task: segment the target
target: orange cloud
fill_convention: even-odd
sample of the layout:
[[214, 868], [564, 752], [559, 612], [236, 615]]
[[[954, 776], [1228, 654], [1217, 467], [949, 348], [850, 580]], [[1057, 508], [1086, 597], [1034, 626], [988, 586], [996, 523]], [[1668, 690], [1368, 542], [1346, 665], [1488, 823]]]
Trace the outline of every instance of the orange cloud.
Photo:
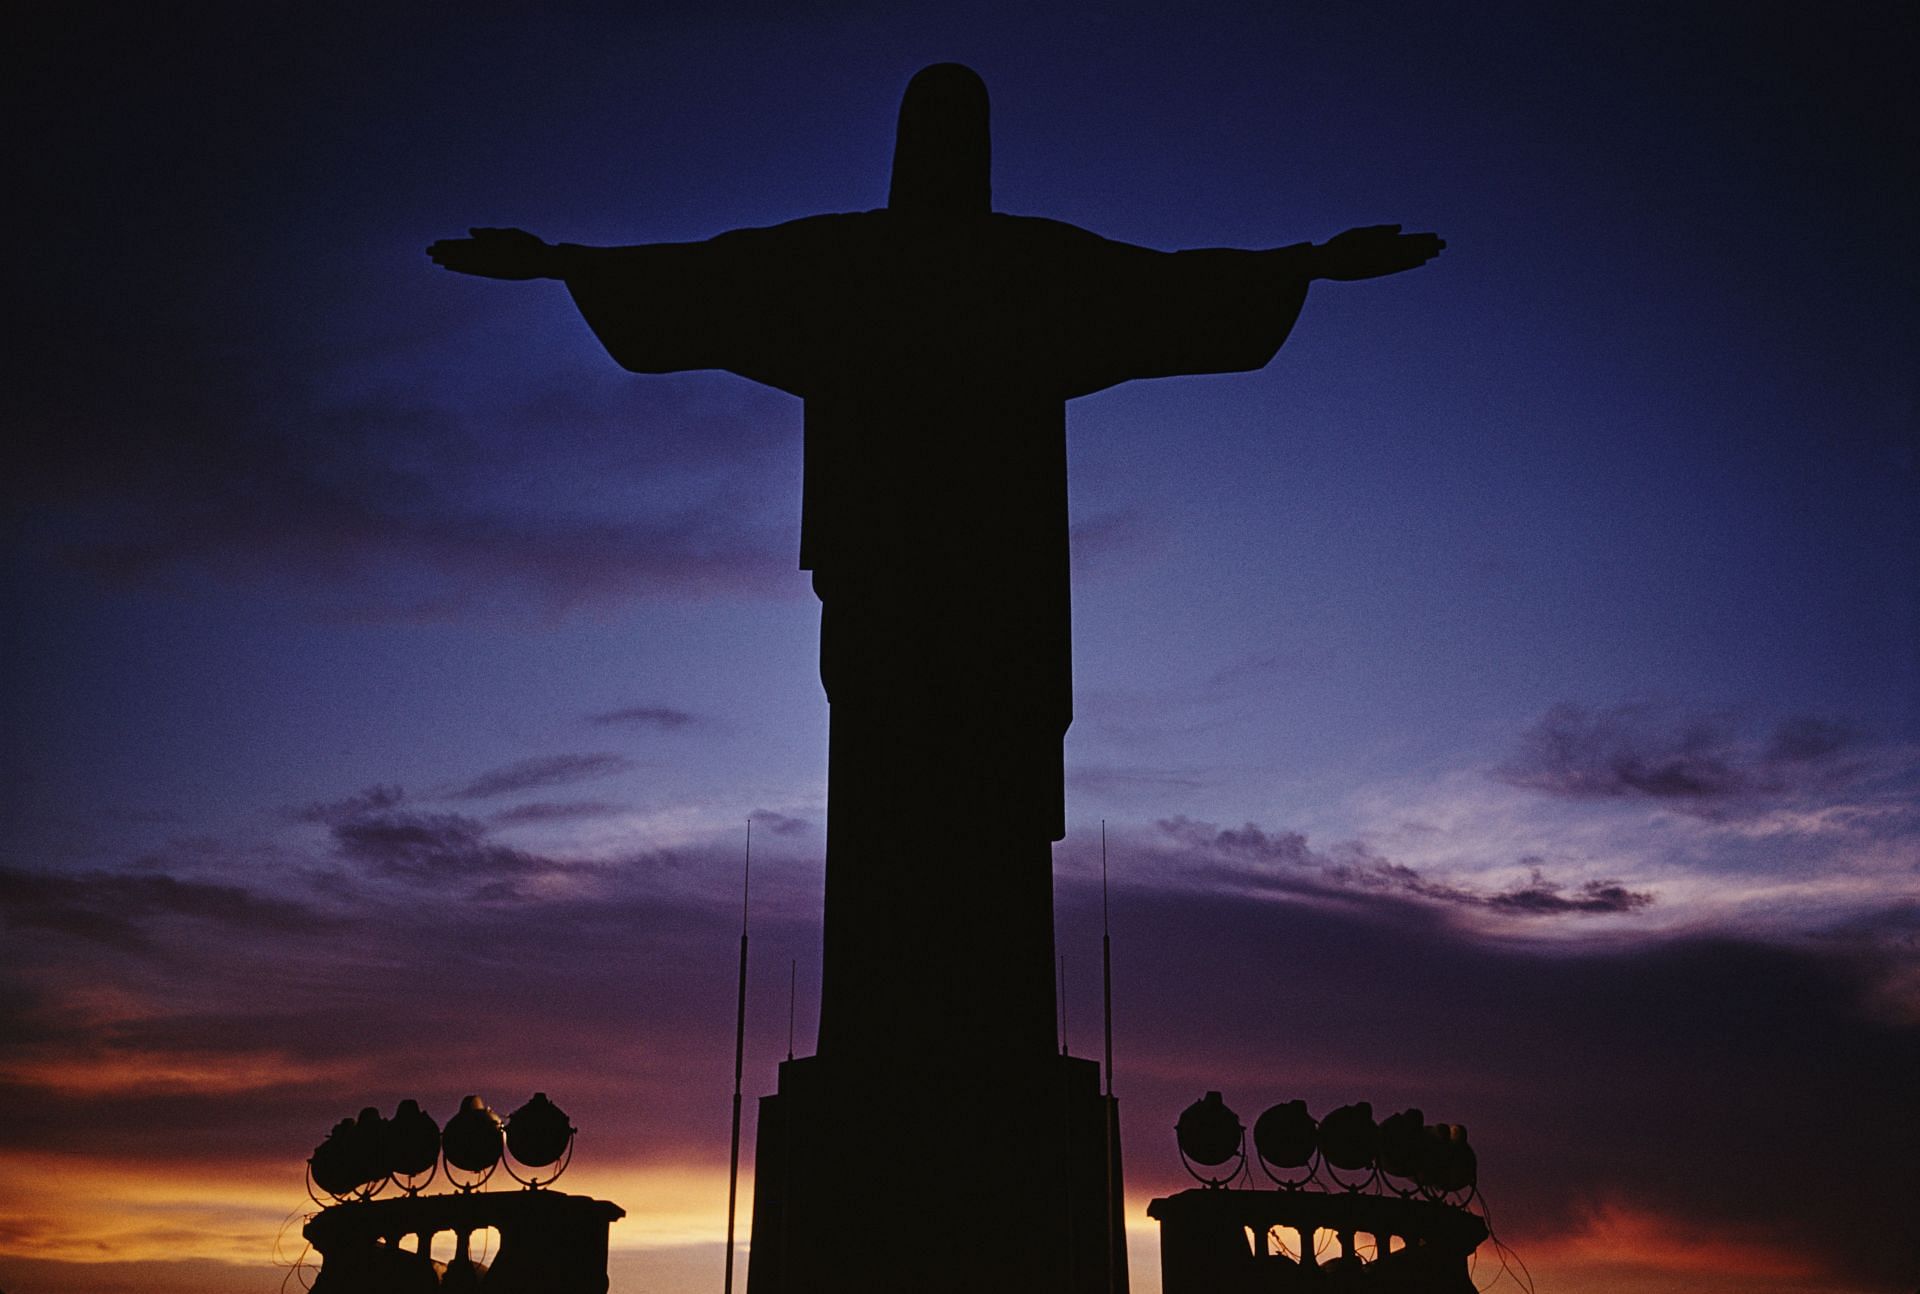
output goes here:
[[[1521, 1255], [1537, 1276], [1551, 1271], [1553, 1287], [1574, 1294], [1589, 1291], [1734, 1289], [1772, 1292], [1840, 1290], [1814, 1260], [1775, 1237], [1747, 1228], [1728, 1229], [1688, 1228], [1657, 1214], [1617, 1200], [1601, 1202], [1586, 1212], [1577, 1231], [1526, 1245]], [[1479, 1257], [1482, 1264], [1499, 1261], [1488, 1245]]]
[[333, 1080], [347, 1081], [364, 1069], [362, 1063], [349, 1061], [321, 1064], [275, 1051], [201, 1053], [178, 1050], [102, 1047], [80, 1054], [0, 1063], [0, 1081], [83, 1097], [177, 1094], [226, 1095], [283, 1087], [302, 1087]]
[[[305, 1194], [302, 1164], [122, 1164], [86, 1157], [0, 1151], [0, 1254], [76, 1262], [118, 1262], [204, 1259], [258, 1265], [271, 1261], [277, 1245], [289, 1262], [300, 1252], [299, 1222], [316, 1208]], [[633, 1250], [717, 1244], [724, 1239], [726, 1188], [725, 1168], [673, 1163], [614, 1164], [576, 1167], [561, 1184], [569, 1191], [614, 1200], [629, 1216], [613, 1226], [613, 1246]], [[742, 1175], [742, 1199], [751, 1201], [752, 1178]]]
[[280, 1226], [307, 1203], [301, 1183], [301, 1166], [176, 1164], [161, 1168], [64, 1155], [0, 1152], [0, 1216], [7, 1220], [0, 1232], [0, 1253], [47, 1259], [88, 1262], [202, 1258], [259, 1264], [269, 1261]]

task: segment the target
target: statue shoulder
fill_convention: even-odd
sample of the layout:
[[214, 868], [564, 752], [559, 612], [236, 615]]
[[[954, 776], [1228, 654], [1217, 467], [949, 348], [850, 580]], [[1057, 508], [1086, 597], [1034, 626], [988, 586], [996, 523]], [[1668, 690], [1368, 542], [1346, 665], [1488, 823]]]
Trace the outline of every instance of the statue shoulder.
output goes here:
[[876, 228], [884, 216], [884, 212], [850, 212], [812, 215], [768, 226], [746, 227], [718, 235], [715, 240], [756, 241], [825, 241], [840, 237], [853, 237]]
[[1076, 265], [1091, 270], [1113, 264], [1116, 257], [1125, 262], [1143, 250], [1132, 245], [1111, 240], [1079, 226], [1048, 218], [994, 213], [1000, 238], [1009, 251], [1023, 253], [1030, 258], [1045, 258], [1059, 268]]
[[1016, 215], [996, 212], [990, 218], [1005, 237], [1064, 245], [1096, 245], [1107, 241], [1087, 230], [1062, 221], [1041, 217]]

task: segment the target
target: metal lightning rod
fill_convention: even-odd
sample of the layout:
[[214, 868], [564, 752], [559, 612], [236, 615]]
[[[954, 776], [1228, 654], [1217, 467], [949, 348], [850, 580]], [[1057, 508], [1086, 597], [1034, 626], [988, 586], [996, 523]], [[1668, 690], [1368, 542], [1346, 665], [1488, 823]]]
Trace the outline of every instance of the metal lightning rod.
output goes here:
[[743, 874], [743, 908], [740, 940], [736, 1021], [736, 1042], [732, 1104], [730, 1164], [727, 1219], [724, 1294], [732, 1294], [735, 1247], [735, 1229], [742, 1098], [745, 999], [748, 950], [748, 899], [750, 883], [751, 839], [751, 816], [746, 824], [746, 847]]

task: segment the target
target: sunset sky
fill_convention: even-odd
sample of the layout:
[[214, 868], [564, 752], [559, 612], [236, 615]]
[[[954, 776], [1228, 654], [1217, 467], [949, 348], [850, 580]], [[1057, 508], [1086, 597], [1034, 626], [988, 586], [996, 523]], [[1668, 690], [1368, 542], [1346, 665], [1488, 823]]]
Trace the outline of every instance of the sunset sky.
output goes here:
[[[568, 1188], [616, 1200], [614, 1292], [717, 1290], [721, 1273], [741, 847], [755, 822], [747, 1094], [771, 1092], [797, 963], [799, 1051], [815, 1023], [827, 763], [816, 601], [797, 566], [800, 402], [719, 372], [638, 378], [608, 360], [557, 285], [461, 279], [426, 261], [429, 241], [499, 224], [583, 244], [675, 240], [884, 203], [899, 94], [927, 62], [967, 62], [993, 94], [995, 205], [1157, 248], [1285, 245], [1380, 221], [1443, 234], [1445, 255], [1397, 279], [1315, 286], [1290, 341], [1260, 373], [1130, 384], [1069, 406], [1077, 719], [1067, 739], [1069, 836], [1054, 851], [1071, 1049], [1099, 1053], [1099, 823], [1112, 864], [1117, 1054], [1137, 1294], [1159, 1289], [1149, 1198], [1186, 1185], [1170, 1130], [1182, 1106], [1215, 1088], [1248, 1120], [1273, 1101], [1406, 1107], [1470, 1127], [1495, 1228], [1546, 1294], [1906, 1290], [1920, 1284], [1911, 1184], [1920, 1155], [1920, 259], [1915, 255], [1916, 22], [1908, 6], [1474, 4], [697, 4], [64, 6], [22, 21], [6, 81], [10, 367], [0, 398], [6, 529], [0, 939], [0, 1289], [274, 1292], [299, 1250], [303, 1160], [337, 1118], [414, 1096], [443, 1121], [468, 1091], [509, 1109], [546, 1090], [582, 1130]], [[938, 1148], [899, 1128], [898, 1172], [938, 1173]]]

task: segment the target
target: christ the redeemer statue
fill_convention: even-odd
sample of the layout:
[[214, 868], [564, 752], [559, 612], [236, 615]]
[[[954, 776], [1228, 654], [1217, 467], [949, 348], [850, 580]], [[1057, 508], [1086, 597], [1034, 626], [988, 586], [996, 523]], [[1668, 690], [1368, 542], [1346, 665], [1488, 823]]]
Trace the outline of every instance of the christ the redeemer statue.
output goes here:
[[939, 64], [913, 78], [901, 107], [888, 204], [880, 210], [816, 216], [691, 243], [602, 248], [549, 244], [519, 229], [478, 229], [429, 250], [449, 270], [504, 279], [559, 278], [611, 356], [635, 373], [721, 368], [804, 399], [805, 461], [800, 557], [822, 602], [821, 675], [831, 706], [826, 910], [819, 1058], [882, 1070], [899, 1057], [1013, 1058], [1050, 1055], [1055, 1043], [1050, 842], [1064, 836], [1062, 741], [1071, 718], [1065, 401], [1133, 379], [1260, 369], [1286, 339], [1313, 279], [1356, 280], [1411, 270], [1440, 252], [1439, 238], [1378, 225], [1280, 249], [1161, 252], [1108, 240], [1065, 223], [993, 212], [990, 199], [988, 101], [981, 79], [964, 67]]

